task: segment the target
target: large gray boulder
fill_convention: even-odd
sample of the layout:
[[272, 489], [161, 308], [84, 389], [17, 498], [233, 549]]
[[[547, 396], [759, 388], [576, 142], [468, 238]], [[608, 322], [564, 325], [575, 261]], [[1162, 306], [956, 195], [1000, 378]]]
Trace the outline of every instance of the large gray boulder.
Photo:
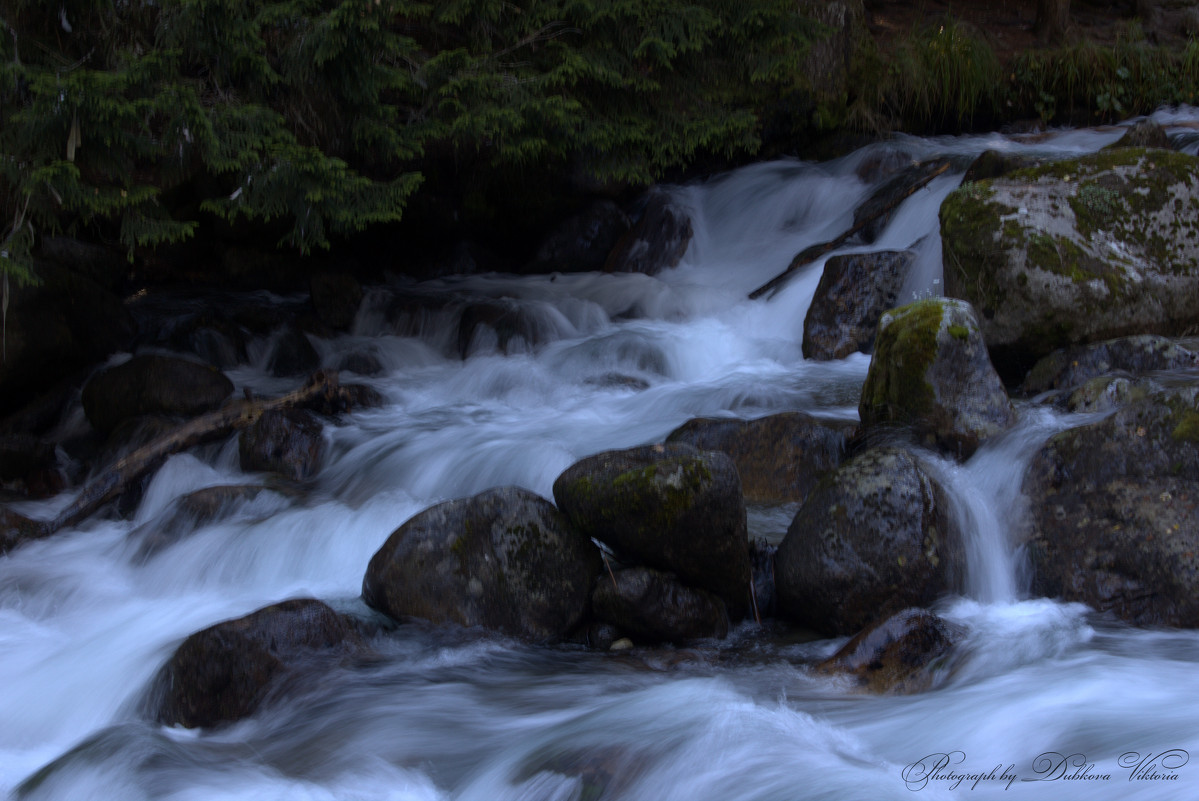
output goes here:
[[923, 300], [886, 313], [880, 321], [875, 350], [861, 396], [859, 414], [864, 429], [880, 426], [909, 426], [920, 443], [968, 457], [983, 441], [1000, 433], [1014, 423], [1017, 416], [1000, 379], [990, 361], [973, 309], [964, 301], [936, 298]]
[[700, 451], [688, 445], [675, 443], [599, 453], [572, 465], [555, 481], [553, 491], [558, 505], [577, 529], [616, 550], [624, 560], [676, 574], [686, 584], [713, 592], [725, 602], [734, 620], [748, 612], [750, 600], [750, 569], [746, 515], [737, 469], [731, 459], [723, 453]]
[[822, 481], [799, 510], [775, 556], [776, 601], [782, 614], [827, 635], [853, 634], [881, 616], [909, 606], [925, 606], [952, 589], [963, 571], [961, 538], [941, 487], [922, 469], [911, 453], [895, 448], [877, 448], [845, 462]]
[[104, 433], [112, 432], [125, 419], [147, 415], [193, 416], [217, 408], [233, 391], [233, 383], [223, 374], [211, 366], [177, 358], [157, 355], [142, 355], [92, 376], [83, 389], [82, 402], [86, 416], [95, 429]]
[[1124, 148], [1010, 173], [1004, 177], [967, 184], [949, 195], [940, 210], [946, 294], [968, 300], [980, 311], [983, 336], [1004, 371], [1020, 369], [1056, 348], [1143, 333], [1179, 335], [1199, 323], [1199, 159], [1170, 151]]
[[856, 423], [824, 420], [796, 412], [787, 412], [747, 421], [731, 419], [699, 418], [688, 421], [667, 436], [667, 443], [684, 443], [706, 451], [719, 451], [731, 457], [736, 465], [745, 499], [750, 502], [779, 503], [802, 501], [814, 486], [823, 472], [836, 466], [843, 459], [848, 441], [857, 431]]
[[486, 627], [529, 640], [548, 640], [563, 636], [582, 620], [601, 561], [598, 549], [546, 500], [523, 488], [505, 487], [486, 491], [473, 497], [445, 502], [420, 512], [397, 529], [371, 559], [363, 581], [363, 597], [367, 604], [395, 619], [422, 618], [436, 623]]
[[150, 716], [159, 723], [194, 728], [233, 722], [254, 714], [273, 693], [280, 693], [350, 657], [364, 647], [361, 636], [350, 620], [316, 599], [296, 599], [269, 606], [237, 619], [225, 621], [191, 635], [179, 646], [154, 679], [147, 703]]
[[671, 575], [643, 567], [632, 567], [602, 575], [597, 579], [592, 598], [592, 609], [596, 619], [613, 625], [623, 634], [630, 636], [639, 644], [678, 642], [700, 638], [724, 638], [728, 634], [729, 622], [724, 603], [712, 593], [684, 585]]
[[1199, 627], [1199, 519], [1193, 511], [1199, 496], [1199, 386], [1163, 391], [1119, 409], [1102, 421], [1061, 432], [1049, 440], [1034, 457], [1022, 484], [1029, 501], [1028, 517], [1020, 538], [1027, 543], [1034, 570], [1033, 592], [1081, 602], [1138, 625]]
[[826, 262], [817, 288], [805, 318], [802, 349], [805, 359], [822, 360], [840, 359], [856, 352], [870, 353], [873, 348], [878, 322], [884, 311], [895, 307], [897, 299], [915, 258], [914, 251], [879, 251], [871, 253], [846, 254], [830, 257]]

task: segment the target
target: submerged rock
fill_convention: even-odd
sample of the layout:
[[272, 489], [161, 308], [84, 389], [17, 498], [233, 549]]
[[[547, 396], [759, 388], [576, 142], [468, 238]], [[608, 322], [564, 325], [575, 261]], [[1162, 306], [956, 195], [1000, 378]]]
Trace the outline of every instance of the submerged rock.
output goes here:
[[699, 638], [724, 638], [728, 632], [729, 623], [724, 603], [712, 593], [686, 586], [669, 574], [643, 567], [632, 567], [601, 575], [597, 580], [592, 596], [592, 612], [598, 620], [609, 623], [638, 643], [678, 642]]
[[1170, 151], [1123, 148], [1042, 166], [963, 186], [948, 196], [940, 210], [946, 294], [969, 300], [980, 313], [983, 336], [1005, 375], [1023, 371], [1032, 361], [1060, 347], [1104, 340], [1133, 333], [1179, 335], [1199, 323], [1199, 305], [1193, 301], [1199, 289], [1199, 159]]
[[910, 693], [926, 690], [934, 683], [936, 666], [946, 658], [953, 646], [962, 639], [964, 632], [958, 627], [923, 609], [910, 608], [902, 611], [860, 632], [834, 654], [816, 667], [820, 672], [852, 676], [859, 686], [873, 693]]
[[570, 527], [565, 517], [545, 499], [519, 487], [492, 489], [473, 497], [446, 502], [422, 511], [398, 528], [372, 558], [363, 581], [363, 597], [368, 605], [396, 619], [415, 617], [441, 624], [483, 626], [528, 639], [544, 640], [562, 637], [582, 620], [601, 561], [598, 549], [587, 537]]
[[871, 253], [850, 254], [833, 256], [826, 261], [819, 284], [805, 318], [802, 349], [805, 359], [824, 360], [840, 359], [856, 352], [871, 353], [878, 324], [883, 312], [894, 307], [900, 291], [915, 259], [913, 251], [879, 251]]
[[361, 637], [347, 619], [316, 599], [296, 599], [269, 606], [244, 617], [219, 623], [187, 637], [157, 674], [148, 699], [149, 714], [157, 723], [195, 728], [236, 721], [254, 714], [273, 693], [280, 693], [306, 676], [326, 670], [362, 647]]
[[554, 483], [554, 495], [560, 509], [581, 532], [609, 545], [629, 561], [676, 574], [684, 583], [716, 593], [725, 602], [733, 619], [740, 619], [748, 611], [750, 574], [746, 513], [736, 466], [725, 454], [700, 451], [688, 445], [676, 443], [600, 453], [570, 466]]
[[750, 502], [779, 503], [802, 501], [814, 486], [822, 473], [840, 463], [849, 440], [857, 431], [856, 423], [823, 420], [799, 412], [788, 412], [748, 421], [730, 419], [700, 418], [691, 420], [673, 431], [667, 438], [667, 443], [684, 443], [701, 450], [722, 452], [734, 459], [745, 500]]
[[242, 431], [239, 437], [240, 468], [245, 471], [261, 471], [274, 472], [296, 481], [304, 481], [319, 473], [325, 450], [325, 441], [322, 433], [323, 427], [312, 415], [300, 409], [289, 408], [264, 412], [252, 426]]
[[1020, 538], [1027, 543], [1034, 570], [1033, 592], [1082, 602], [1137, 625], [1199, 627], [1199, 520], [1194, 511], [1199, 501], [1199, 386], [1166, 390], [1121, 408], [1104, 420], [1058, 433], [1035, 455], [1022, 484], [1029, 501], [1028, 519]]
[[949, 299], [927, 299], [887, 312], [880, 322], [876, 348], [863, 389], [859, 409], [863, 429], [879, 426], [909, 426], [919, 442], [968, 457], [983, 441], [1005, 430], [1016, 421], [1015, 411], [990, 361], [973, 311], [966, 302]]
[[895, 448], [872, 449], [850, 460], [825, 477], [797, 513], [775, 557], [776, 596], [780, 612], [810, 628], [829, 635], [851, 634], [884, 614], [909, 606], [924, 606], [951, 589], [962, 569], [962, 548], [958, 528], [948, 509], [944, 491], [919, 465], [911, 454]]
[[155, 355], [143, 355], [101, 372], [92, 377], [84, 388], [82, 400], [85, 413], [95, 430], [105, 433], [112, 432], [124, 419], [155, 414], [192, 416], [215, 409], [233, 392], [233, 382], [213, 367], [177, 358]]

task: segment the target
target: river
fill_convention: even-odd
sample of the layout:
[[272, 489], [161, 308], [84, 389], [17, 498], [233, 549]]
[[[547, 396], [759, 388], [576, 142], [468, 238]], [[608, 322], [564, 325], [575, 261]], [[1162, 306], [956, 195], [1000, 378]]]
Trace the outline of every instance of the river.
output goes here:
[[[965, 627], [967, 636], [937, 687], [917, 695], [873, 697], [804, 667], [844, 641], [812, 640], [743, 622], [726, 641], [598, 654], [572, 646], [532, 646], [492, 634], [408, 623], [376, 641], [378, 660], [333, 671], [318, 685], [225, 729], [198, 732], [148, 723], [140, 706], [153, 675], [188, 633], [286, 598], [312, 596], [354, 612], [369, 557], [398, 525], [430, 504], [513, 483], [552, 498], [551, 483], [571, 463], [594, 452], [657, 441], [693, 416], [757, 417], [787, 409], [852, 420], [870, 357], [815, 363], [801, 357], [802, 325], [824, 261], [817, 261], [771, 299], [747, 300], [747, 293], [780, 272], [802, 248], [840, 233], [875, 186], [858, 178], [859, 166], [889, 149], [911, 159], [975, 155], [986, 149], [1057, 157], [1093, 151], [1120, 138], [1122, 127], [1027, 137], [898, 138], [828, 163], [770, 161], [670, 191], [692, 214], [695, 236], [680, 266], [655, 276], [592, 273], [537, 276], [482, 275], [439, 279], [414, 289], [507, 299], [538, 323], [535, 342], [473, 340], [464, 360], [437, 314], [401, 334], [384, 311], [393, 295], [415, 288], [402, 280], [370, 289], [351, 334], [313, 342], [329, 366], [351, 351], [371, 350], [385, 369], [367, 382], [388, 400], [383, 408], [358, 411], [327, 427], [328, 462], [304, 495], [268, 491], [149, 557], [140, 546], [180, 495], [203, 487], [262, 481], [239, 472], [236, 440], [172, 457], [153, 479], [131, 520], [96, 519], [0, 558], [0, 792], [24, 799], [348, 801], [352, 799], [596, 801], [1015, 798], [1046, 799], [1199, 799], [1199, 633], [1131, 628], [1076, 604], [1026, 597], [1027, 571], [1008, 538], [1023, 467], [1050, 434], [1089, 419], [1022, 405], [1022, 424], [960, 465], [924, 456], [947, 484], [969, 534], [969, 571], [962, 595], [942, 599], [935, 611]], [[920, 258], [902, 300], [940, 294], [938, 206], [961, 179], [961, 171], [940, 176], [906, 201], [871, 249], [916, 248]], [[237, 386], [266, 395], [292, 388], [265, 370], [266, 342], [257, 342], [248, 364], [227, 372]], [[750, 534], [780, 541], [795, 508], [750, 508]], [[1199, 109], [1157, 115], [1171, 130], [1195, 132]], [[51, 517], [69, 498], [15, 506], [31, 516]], [[62, 426], [83, 426], [78, 410]]]

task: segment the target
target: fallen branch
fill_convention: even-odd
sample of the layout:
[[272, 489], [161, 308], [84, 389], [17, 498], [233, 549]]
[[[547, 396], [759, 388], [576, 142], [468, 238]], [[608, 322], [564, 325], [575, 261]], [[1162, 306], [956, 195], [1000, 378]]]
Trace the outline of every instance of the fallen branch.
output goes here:
[[51, 521], [35, 521], [8, 510], [0, 509], [0, 554], [25, 541], [46, 537], [80, 522], [117, 497], [170, 456], [202, 443], [220, 439], [254, 424], [267, 412], [314, 404], [344, 408], [346, 404], [336, 371], [317, 371], [301, 389], [275, 399], [265, 400], [248, 399], [232, 401], [220, 409], [196, 417], [120, 459], [83, 487], [77, 497]]
[[861, 232], [878, 219], [891, 212], [903, 201], [937, 177], [947, 171], [950, 165], [949, 161], [944, 161], [887, 201], [872, 209], [869, 214], [858, 220], [846, 231], [834, 239], [810, 246], [796, 255], [784, 271], [747, 295], [751, 299], [756, 299], [768, 292], [773, 296], [800, 269], [842, 245], [853, 236]]

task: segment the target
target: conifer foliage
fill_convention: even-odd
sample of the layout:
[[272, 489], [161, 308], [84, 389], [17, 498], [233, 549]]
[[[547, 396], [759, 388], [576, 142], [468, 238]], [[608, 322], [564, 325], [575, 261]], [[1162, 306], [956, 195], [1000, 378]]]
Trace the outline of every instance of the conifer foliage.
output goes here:
[[786, 0], [86, 0], [2, 0], [0, 15], [0, 272], [28, 281], [28, 256], [37, 236], [50, 232], [82, 233], [121, 243], [130, 253], [192, 237], [203, 214], [270, 225], [284, 244], [306, 252], [375, 223], [398, 221], [433, 159], [466, 159], [496, 170], [531, 165], [583, 169], [596, 180], [643, 184], [702, 155], [755, 150], [762, 105], [799, 82], [803, 50], [815, 31]]

